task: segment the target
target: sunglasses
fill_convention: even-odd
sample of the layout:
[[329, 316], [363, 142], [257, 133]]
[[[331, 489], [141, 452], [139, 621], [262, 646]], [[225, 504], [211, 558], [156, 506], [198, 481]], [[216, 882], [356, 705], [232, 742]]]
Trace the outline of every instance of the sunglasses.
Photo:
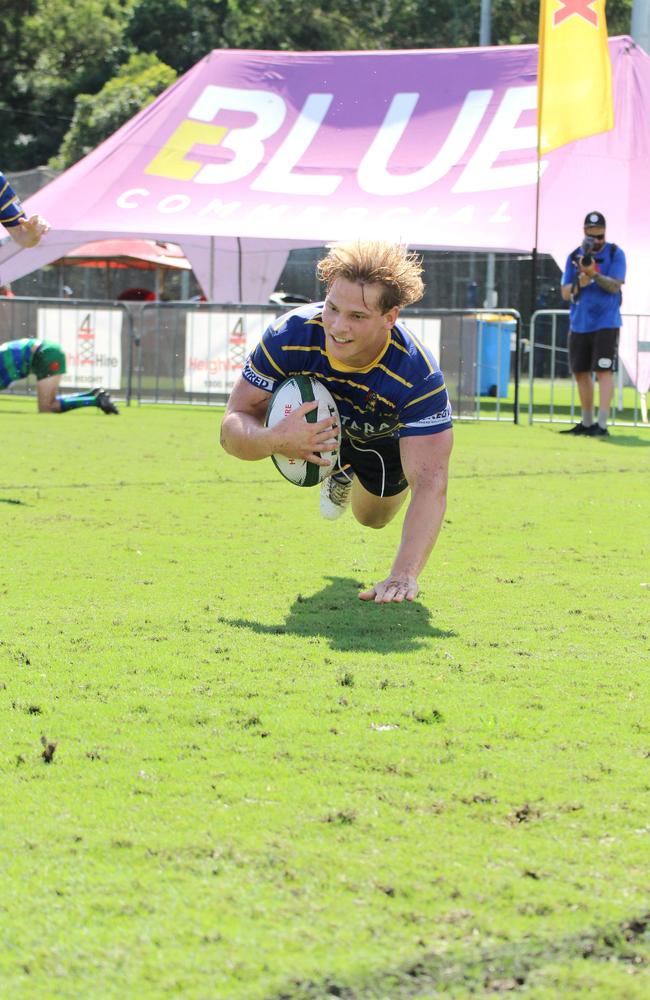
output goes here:
[[603, 242], [605, 239], [605, 233], [599, 234], [584, 234], [595, 242]]

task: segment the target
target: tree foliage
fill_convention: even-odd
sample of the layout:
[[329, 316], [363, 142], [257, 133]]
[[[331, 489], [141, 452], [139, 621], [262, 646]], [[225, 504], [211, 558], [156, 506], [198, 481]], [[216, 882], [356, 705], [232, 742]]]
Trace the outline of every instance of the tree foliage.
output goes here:
[[229, 0], [135, 0], [126, 33], [126, 40], [137, 51], [154, 53], [166, 64], [181, 72], [186, 71], [212, 49], [221, 46], [224, 20], [228, 13]]
[[[7, 135], [2, 136], [2, 162], [16, 169], [44, 163], [56, 151], [71, 120], [76, 96], [83, 92], [94, 93], [112, 76], [124, 58], [123, 40], [131, 5], [118, 0], [34, 0], [27, 3], [16, 3], [8, 18], [3, 14], [3, 20], [15, 34], [19, 44], [8, 54], [9, 65], [4, 67], [11, 79], [3, 93], [3, 99], [11, 109], [14, 123], [13, 148], [7, 149]], [[18, 130], [22, 138], [15, 142]]]
[[[54, 157], [58, 164], [67, 164], [103, 139], [158, 93], [171, 69], [183, 73], [214, 48], [231, 48], [312, 51], [431, 48], [478, 45], [481, 0], [365, 0], [362, 5], [356, 0], [3, 0], [3, 30], [0, 34], [0, 105], [4, 113], [0, 146], [0, 162], [5, 170], [32, 167]], [[492, 45], [533, 43], [537, 41], [539, 0], [492, 0]], [[609, 35], [626, 34], [630, 31], [632, 0], [607, 0]], [[143, 53], [156, 61], [130, 61]]]
[[76, 98], [74, 115], [71, 126], [65, 136], [57, 156], [50, 161], [51, 166], [63, 170], [92, 150], [173, 83], [177, 74], [173, 69], [163, 63], [153, 53], [139, 53], [132, 56], [102, 88], [96, 95], [81, 94]]
[[[29, 143], [35, 124], [29, 114], [28, 99], [26, 92], [26, 75], [29, 65], [29, 60], [25, 58], [25, 33], [27, 17], [32, 13], [35, 7], [35, 0], [3, 0], [2, 23], [3, 29], [0, 33], [0, 106], [2, 113], [2, 129], [0, 133], [0, 148], [9, 155], [9, 159], [12, 164], [19, 163], [21, 152]], [[6, 154], [3, 158], [5, 168], [8, 162]]]

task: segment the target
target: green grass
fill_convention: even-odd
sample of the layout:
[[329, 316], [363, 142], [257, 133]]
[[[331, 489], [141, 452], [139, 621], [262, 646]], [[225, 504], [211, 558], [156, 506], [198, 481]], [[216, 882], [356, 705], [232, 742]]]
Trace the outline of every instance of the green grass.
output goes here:
[[[650, 646], [650, 572], [647, 556], [650, 432], [641, 428], [617, 429], [609, 441], [563, 438], [549, 425], [459, 424], [446, 523], [414, 605], [382, 607], [360, 603], [357, 589], [385, 576], [398, 541], [400, 523], [376, 533], [358, 527], [349, 515], [336, 525], [320, 521], [316, 493], [284, 483], [270, 463], [238, 463], [219, 450], [219, 412], [202, 408], [132, 407], [115, 419], [87, 411], [56, 417], [36, 415], [33, 400], [0, 399], [5, 452], [0, 498], [4, 544], [0, 584], [0, 995], [15, 1000], [181, 1000], [451, 997], [515, 992], [528, 998], [645, 998], [650, 990], [650, 702], [647, 674]], [[57, 747], [47, 763], [41, 738]]]
[[[531, 408], [534, 422], [552, 422], [567, 423], [576, 422], [581, 418], [580, 401], [574, 381], [568, 378], [557, 378], [552, 382], [547, 379], [536, 378], [533, 385], [532, 406], [529, 407], [531, 393], [528, 375], [522, 375], [519, 392], [519, 402], [520, 424], [529, 423], [529, 408]], [[622, 425], [642, 425], [642, 417], [639, 393], [632, 386], [625, 386], [622, 395], [622, 405], [619, 410], [619, 390], [615, 387], [614, 404], [610, 416], [612, 423]], [[479, 397], [477, 401], [479, 418], [489, 418], [497, 417], [502, 420], [512, 420], [514, 412], [514, 384], [511, 380], [508, 386], [507, 396], [497, 399], [493, 397]], [[475, 406], [471, 411], [463, 411], [463, 415], [476, 416]], [[598, 389], [595, 388], [595, 404], [598, 404]]]

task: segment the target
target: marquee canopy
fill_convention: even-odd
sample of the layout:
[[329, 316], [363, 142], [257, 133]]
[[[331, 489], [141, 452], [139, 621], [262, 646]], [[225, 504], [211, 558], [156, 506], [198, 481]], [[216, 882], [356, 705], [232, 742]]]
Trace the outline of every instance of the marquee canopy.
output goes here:
[[[443, 50], [302, 53], [214, 50], [98, 148], [29, 199], [25, 209], [46, 216], [54, 228], [38, 248], [24, 251], [11, 244], [0, 249], [2, 277], [7, 282], [65, 255], [83, 242], [127, 235], [173, 241], [182, 247], [209, 298], [221, 301], [266, 301], [280, 274], [289, 248], [360, 236], [397, 239], [415, 247], [526, 252], [535, 246], [537, 45]], [[650, 287], [646, 277], [650, 248], [649, 155], [650, 59], [629, 37], [610, 39], [616, 122], [613, 131], [574, 142], [543, 157], [537, 247], [563, 266], [566, 256], [580, 241], [584, 214], [597, 208], [608, 217], [608, 237], [624, 248], [630, 267], [625, 293], [626, 310], [650, 312]]]
[[164, 269], [177, 270], [191, 270], [191, 265], [178, 246], [171, 243], [151, 240], [124, 238], [94, 241], [84, 244], [69, 252], [60, 262], [71, 266], [107, 266], [119, 269], [132, 268], [146, 270]]

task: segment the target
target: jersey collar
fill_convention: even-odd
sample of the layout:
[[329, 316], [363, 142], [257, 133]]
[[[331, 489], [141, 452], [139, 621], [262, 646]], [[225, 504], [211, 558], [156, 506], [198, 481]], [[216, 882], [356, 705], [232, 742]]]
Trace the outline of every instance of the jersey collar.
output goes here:
[[358, 367], [350, 366], [332, 357], [327, 347], [327, 339], [326, 342], [325, 352], [330, 365], [334, 370], [342, 372], [354, 372], [364, 374], [369, 372], [379, 364], [387, 351], [391, 341], [392, 329], [388, 334], [385, 344], [377, 356], [368, 364], [362, 367]]

